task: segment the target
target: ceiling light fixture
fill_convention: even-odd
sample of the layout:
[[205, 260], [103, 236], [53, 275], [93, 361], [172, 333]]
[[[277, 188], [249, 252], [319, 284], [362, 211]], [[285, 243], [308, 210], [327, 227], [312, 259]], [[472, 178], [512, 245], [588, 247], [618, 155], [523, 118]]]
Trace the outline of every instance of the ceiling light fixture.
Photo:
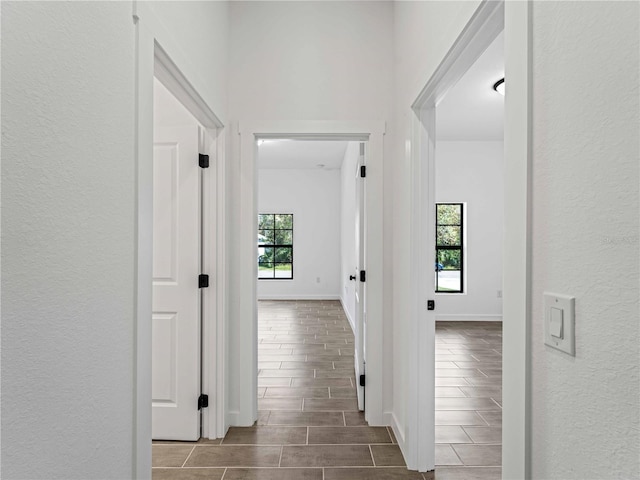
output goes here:
[[503, 78], [499, 80], [493, 85], [493, 89], [497, 92], [503, 96], [505, 95], [505, 79]]

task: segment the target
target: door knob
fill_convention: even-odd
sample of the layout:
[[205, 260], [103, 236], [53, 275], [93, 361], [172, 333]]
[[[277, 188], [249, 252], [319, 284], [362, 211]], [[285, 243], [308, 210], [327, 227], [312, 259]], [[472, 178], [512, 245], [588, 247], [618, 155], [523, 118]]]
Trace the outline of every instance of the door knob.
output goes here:
[[356, 276], [350, 275], [349, 278], [349, 280], [355, 280], [356, 278]]

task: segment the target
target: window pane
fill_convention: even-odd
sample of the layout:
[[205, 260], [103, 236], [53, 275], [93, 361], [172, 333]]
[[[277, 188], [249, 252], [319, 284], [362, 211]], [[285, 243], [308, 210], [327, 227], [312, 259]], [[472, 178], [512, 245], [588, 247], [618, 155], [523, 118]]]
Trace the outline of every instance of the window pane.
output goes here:
[[275, 244], [280, 245], [291, 245], [292, 243], [292, 230], [276, 230], [275, 233]]
[[461, 227], [457, 226], [437, 226], [436, 246], [462, 246], [461, 237]]
[[268, 244], [274, 244], [274, 230], [259, 230], [258, 235], [258, 243], [259, 245]]
[[259, 258], [258, 256], [259, 263], [269, 263], [274, 261], [274, 248], [259, 248]]
[[266, 229], [274, 228], [274, 215], [270, 214], [260, 214], [259, 217], [258, 228], [259, 230]]
[[289, 214], [276, 214], [275, 217], [275, 229], [293, 229], [293, 215]]
[[292, 278], [292, 264], [290, 263], [276, 263], [275, 266], [275, 278]]
[[461, 225], [461, 204], [439, 204], [436, 206], [437, 210], [437, 225]]
[[271, 263], [259, 263], [258, 268], [258, 277], [261, 278], [274, 278], [274, 271], [273, 264]]
[[282, 247], [273, 249], [275, 250], [274, 262], [278, 262], [291, 263], [292, 261], [292, 248], [288, 247]]
[[437, 249], [437, 263], [443, 266], [441, 269], [438, 265], [438, 270], [461, 270], [461, 250], [456, 249], [450, 250], [441, 249]]
[[442, 270], [437, 273], [437, 292], [462, 292], [461, 283], [461, 274], [460, 270]]

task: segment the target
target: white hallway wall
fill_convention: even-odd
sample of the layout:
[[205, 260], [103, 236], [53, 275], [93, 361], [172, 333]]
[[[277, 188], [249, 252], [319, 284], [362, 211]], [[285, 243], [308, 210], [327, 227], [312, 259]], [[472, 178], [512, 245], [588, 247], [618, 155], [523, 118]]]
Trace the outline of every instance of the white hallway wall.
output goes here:
[[436, 202], [442, 203], [455, 202], [466, 202], [466, 236], [465, 265], [466, 289], [464, 294], [437, 294], [436, 320], [502, 320], [502, 303], [497, 292], [502, 290], [502, 247], [504, 198], [503, 187], [503, 174], [504, 146], [503, 142], [442, 141], [436, 143]]
[[400, 443], [412, 425], [407, 425], [406, 413], [408, 384], [417, 380], [407, 378], [408, 365], [407, 361], [408, 329], [410, 314], [410, 236], [412, 119], [414, 115], [410, 107], [477, 7], [480, 2], [394, 2], [394, 47], [395, 57], [394, 70], [395, 76], [394, 103], [395, 109], [393, 126], [394, 130], [389, 161], [392, 166], [390, 173], [393, 184], [390, 201], [393, 209], [393, 222], [389, 228], [393, 230], [392, 258], [393, 262], [392, 278], [393, 310], [393, 401], [394, 422], [399, 428]]
[[[2, 371], [2, 465], [0, 475], [4, 478], [88, 479], [93, 478], [134, 478], [134, 399], [135, 221], [135, 34], [131, 2], [2, 2]], [[227, 4], [220, 2], [194, 2], [158, 5], [144, 2], [139, 21], [156, 34], [169, 54], [223, 120], [226, 113]], [[147, 452], [141, 452], [150, 474], [150, 444]], [[143, 9], [154, 7], [153, 19]], [[37, 397], [41, 402], [24, 402]]]
[[293, 280], [258, 280], [258, 299], [339, 299], [340, 288], [340, 170], [300, 169], [258, 169], [258, 213], [290, 213], [294, 215]]
[[[532, 383], [532, 477], [538, 479], [559, 479], [640, 478], [640, 408], [639, 237], [640, 230], [639, 147], [640, 143], [639, 60], [640, 5], [636, 2], [534, 2], [533, 7], [533, 174]], [[575, 359], [543, 345], [543, 295], [544, 290], [576, 296], [576, 355]]]

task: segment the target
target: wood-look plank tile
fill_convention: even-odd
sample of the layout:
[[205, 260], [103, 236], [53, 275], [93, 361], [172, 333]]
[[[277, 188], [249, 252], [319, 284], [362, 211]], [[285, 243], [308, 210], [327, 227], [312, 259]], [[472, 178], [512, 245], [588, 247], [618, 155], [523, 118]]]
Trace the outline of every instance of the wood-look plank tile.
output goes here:
[[349, 378], [294, 378], [291, 383], [291, 387], [347, 387], [352, 388], [351, 382]]
[[376, 466], [406, 466], [401, 450], [397, 444], [391, 444], [389, 445], [370, 445], [371, 450], [374, 460]]
[[301, 427], [265, 426], [255, 426], [253, 427], [230, 427], [222, 443], [224, 445], [230, 444], [247, 445], [251, 444], [256, 445], [267, 445], [302, 444], [306, 444], [307, 436], [307, 427]]
[[470, 466], [501, 466], [501, 455], [502, 449], [501, 445], [483, 445], [475, 444], [471, 445], [468, 444], [464, 445], [453, 445], [452, 447], [465, 465]]
[[342, 427], [309, 427], [308, 438], [308, 444], [352, 444], [391, 443], [391, 439], [386, 427], [355, 426], [351, 427]]
[[318, 411], [358, 411], [357, 399], [329, 398], [323, 399], [313, 398], [305, 398], [303, 407], [303, 411], [307, 412]]
[[497, 467], [436, 467], [436, 476], [437, 480], [502, 480], [502, 473], [501, 468]]
[[420, 472], [406, 470], [406, 467], [353, 467], [349, 468], [324, 468], [324, 480], [425, 480]]
[[167, 445], [163, 444], [154, 444], [152, 447], [152, 466], [155, 467], [183, 467], [182, 466], [194, 448], [196, 444], [183, 445], [185, 444], [171, 444]]
[[302, 398], [295, 398], [292, 397], [288, 398], [258, 398], [258, 410], [269, 410], [274, 411], [279, 410], [292, 411], [297, 410], [302, 411]]
[[284, 446], [282, 450], [282, 457], [280, 463], [280, 467], [318, 467], [341, 466], [373, 466], [373, 463], [368, 445], [311, 445], [309, 446]]
[[265, 398], [276, 397], [294, 397], [317, 398], [329, 398], [329, 387], [268, 387], [265, 394]]
[[465, 426], [467, 427], [462, 427], [466, 433], [471, 439], [473, 443], [483, 443], [500, 444], [502, 440], [502, 427], [481, 427]]
[[341, 412], [312, 412], [306, 411], [302, 412], [288, 411], [284, 412], [272, 411], [268, 420], [269, 425], [311, 426], [337, 426], [344, 425], [344, 418]]
[[278, 464], [282, 447], [278, 446], [229, 446], [222, 445], [218, 446], [196, 446], [185, 466], [188, 467], [260, 467], [276, 467]]
[[221, 480], [225, 470], [224, 468], [156, 468], [152, 468], [152, 480]]
[[501, 409], [492, 399], [479, 397], [449, 397], [445, 398], [435, 398], [435, 407], [436, 411], [441, 410], [482, 410], [486, 411], [497, 410]]
[[228, 468], [223, 480], [323, 480], [323, 473], [322, 468], [233, 468]]
[[[464, 429], [458, 425], [435, 425], [435, 443], [472, 443], [471, 439]], [[487, 427], [469, 427], [472, 428], [489, 428]]]

